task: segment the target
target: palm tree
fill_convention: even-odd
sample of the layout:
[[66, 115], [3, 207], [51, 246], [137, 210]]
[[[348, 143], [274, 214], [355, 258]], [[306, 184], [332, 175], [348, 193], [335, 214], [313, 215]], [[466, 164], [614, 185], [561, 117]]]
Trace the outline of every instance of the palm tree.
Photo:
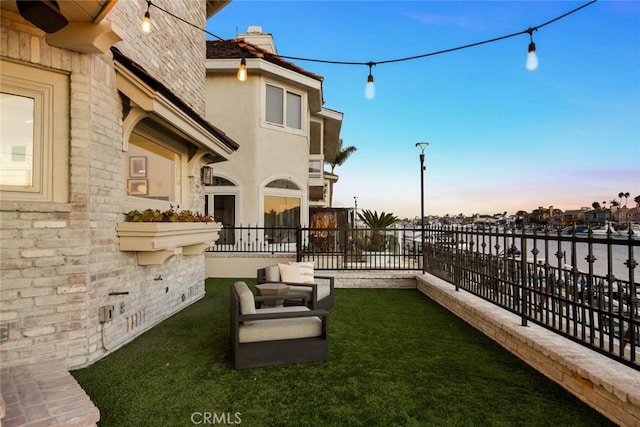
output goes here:
[[370, 247], [372, 251], [381, 251], [385, 249], [386, 243], [383, 238], [382, 231], [399, 220], [397, 217], [391, 213], [385, 213], [384, 211], [378, 214], [377, 211], [363, 210], [362, 212], [358, 212], [358, 218], [372, 230], [371, 243]]
[[357, 149], [355, 146], [349, 146], [343, 149], [343, 140], [341, 137], [338, 141], [336, 148], [335, 155], [332, 161], [327, 161], [325, 162], [331, 166], [331, 172], [333, 175], [335, 167], [343, 164]]
[[618, 192], [618, 196], [620, 200], [620, 204], [622, 203], [622, 199], [624, 196], [624, 192], [620, 192], [619, 194]]
[[638, 207], [639, 205], [640, 207], [640, 195], [639, 195], [635, 197], [634, 196], [634, 201]]
[[596, 202], [594, 202], [593, 201], [592, 206], [594, 210], [599, 210], [601, 208], [600, 203]]
[[628, 199], [628, 198], [630, 195], [630, 193], [629, 192], [625, 192], [623, 196], [625, 197], [625, 207], [626, 207]]

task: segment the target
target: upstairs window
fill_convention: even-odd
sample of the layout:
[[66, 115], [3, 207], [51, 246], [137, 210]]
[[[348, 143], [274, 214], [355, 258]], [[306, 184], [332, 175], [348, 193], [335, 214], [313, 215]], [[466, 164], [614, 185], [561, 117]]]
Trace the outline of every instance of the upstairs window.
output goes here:
[[282, 126], [289, 128], [300, 130], [302, 129], [302, 95], [295, 93], [273, 85], [267, 84], [266, 89], [265, 119], [267, 123]]

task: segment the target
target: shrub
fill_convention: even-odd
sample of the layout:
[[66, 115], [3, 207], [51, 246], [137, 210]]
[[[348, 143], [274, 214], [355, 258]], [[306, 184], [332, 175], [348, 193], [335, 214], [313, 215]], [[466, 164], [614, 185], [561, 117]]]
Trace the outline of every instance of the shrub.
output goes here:
[[136, 210], [132, 210], [126, 214], [126, 221], [129, 222], [215, 222], [215, 219], [211, 216], [188, 210], [179, 211], [179, 206], [174, 207], [172, 204], [169, 210], [162, 211], [155, 209], [147, 209], [142, 211]]

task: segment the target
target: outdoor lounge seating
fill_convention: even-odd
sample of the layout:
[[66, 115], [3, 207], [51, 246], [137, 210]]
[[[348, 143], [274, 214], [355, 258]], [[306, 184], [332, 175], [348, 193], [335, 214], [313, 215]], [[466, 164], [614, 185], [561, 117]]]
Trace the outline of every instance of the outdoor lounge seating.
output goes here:
[[314, 274], [314, 267], [312, 262], [296, 262], [298, 263], [281, 264], [277, 264], [258, 269], [257, 274], [257, 284], [272, 283], [283, 283], [289, 286], [288, 295], [296, 296], [299, 295], [305, 297], [311, 309], [328, 309], [332, 307], [334, 302], [334, 278], [329, 276], [320, 276]]
[[280, 295], [264, 296], [255, 296], [245, 282], [240, 281], [231, 284], [230, 289], [230, 333], [235, 369], [242, 369], [287, 364], [328, 360], [328, 312], [324, 310], [310, 310], [305, 304], [271, 308], [256, 308], [256, 302], [276, 299], [301, 300], [301, 296], [284, 296]]

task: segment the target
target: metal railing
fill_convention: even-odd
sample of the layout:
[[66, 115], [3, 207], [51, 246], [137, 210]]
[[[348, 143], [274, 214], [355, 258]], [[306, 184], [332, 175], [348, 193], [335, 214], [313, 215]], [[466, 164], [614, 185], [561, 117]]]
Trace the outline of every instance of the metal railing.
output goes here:
[[635, 253], [640, 243], [633, 235], [617, 239], [610, 235], [597, 236], [591, 235], [563, 234], [557, 231], [530, 232], [524, 231], [506, 232], [497, 228], [479, 231], [460, 227], [427, 228], [425, 239], [425, 267], [427, 271], [463, 289], [519, 315], [524, 326], [531, 321], [635, 368], [640, 369], [637, 355], [640, 344], [640, 320], [638, 309], [640, 290], [635, 280], [636, 257]]
[[314, 261], [318, 270], [416, 270], [421, 268], [420, 251], [420, 230], [412, 228], [399, 228], [375, 231], [368, 228], [324, 228], [286, 227], [276, 228], [252, 226], [243, 226], [221, 229], [219, 241], [207, 251], [216, 252], [266, 253], [286, 253], [295, 254], [296, 259]]
[[222, 230], [220, 240], [208, 251], [215, 252], [290, 253], [299, 261], [314, 261], [318, 270], [421, 270], [423, 261], [425, 270], [463, 289], [519, 315], [524, 326], [531, 321], [635, 368], [640, 369], [637, 352], [640, 347], [640, 323], [638, 303], [640, 294], [635, 275], [637, 249], [640, 245], [639, 235], [630, 234], [624, 237], [575, 233], [565, 234], [558, 231], [512, 231], [494, 227], [479, 230], [462, 227], [425, 227], [424, 254], [421, 249], [423, 238], [419, 228], [399, 228], [377, 231], [365, 228], [326, 229], [297, 227], [293, 228], [235, 227]]

